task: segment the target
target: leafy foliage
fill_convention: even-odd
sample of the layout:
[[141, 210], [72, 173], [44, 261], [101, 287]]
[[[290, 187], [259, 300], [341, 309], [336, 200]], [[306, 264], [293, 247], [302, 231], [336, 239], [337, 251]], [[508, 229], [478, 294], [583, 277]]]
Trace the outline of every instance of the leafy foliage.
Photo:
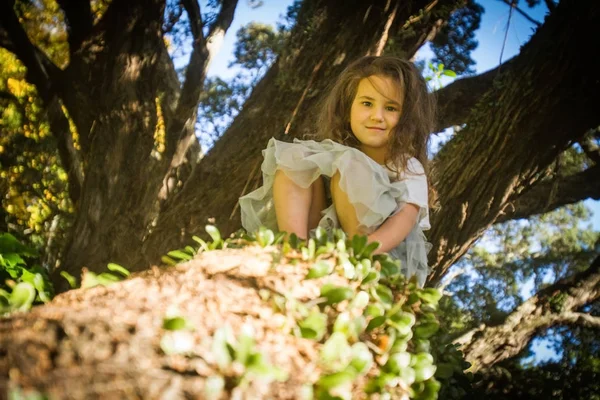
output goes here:
[[53, 288], [46, 271], [37, 264], [38, 254], [34, 249], [24, 245], [12, 235], [8, 233], [0, 233], [0, 313], [28, 310], [34, 302], [48, 302], [53, 296]]
[[433, 62], [443, 64], [458, 75], [470, 74], [475, 71], [471, 68], [475, 63], [470, 54], [477, 47], [478, 43], [475, 37], [475, 31], [480, 27], [481, 15], [484, 11], [483, 7], [473, 0], [468, 0], [466, 6], [454, 12], [438, 34], [431, 43], [431, 47], [435, 55]]
[[[338, 398], [346, 399], [351, 397], [355, 383], [366, 379], [365, 389], [367, 393], [400, 398], [406, 396], [417, 399], [436, 399], [442, 382], [456, 382], [461, 379], [468, 381], [463, 372], [468, 366], [457, 349], [449, 343], [447, 335], [440, 336], [437, 314], [441, 293], [433, 288], [419, 289], [414, 280], [407, 280], [401, 275], [399, 263], [384, 255], [373, 255], [378, 243], [367, 244], [366, 236], [356, 236], [349, 238], [340, 230], [330, 234], [319, 228], [309, 241], [301, 241], [294, 235], [276, 234], [264, 227], [253, 233], [240, 232], [225, 241], [214, 226], [208, 225], [206, 229], [212, 241], [194, 237], [199, 246], [195, 248], [189, 246], [168, 253], [162, 260], [170, 264], [189, 261], [199, 253], [215, 249], [256, 245], [263, 247], [274, 246], [289, 263], [306, 262], [311, 264], [305, 279], [323, 279], [320, 296], [307, 302], [301, 302], [284, 294], [266, 292], [260, 295], [264, 300], [271, 302], [274, 308], [296, 322], [289, 330], [291, 334], [320, 343], [320, 376], [307, 390], [311, 397], [322, 399]], [[216, 359], [223, 360], [221, 369], [237, 358], [235, 345], [225, 346], [215, 345], [217, 349], [225, 348]], [[193, 351], [192, 347], [175, 347], [170, 333], [164, 344], [164, 351]], [[215, 333], [214, 341], [221, 343], [224, 335], [230, 337], [227, 343], [235, 343], [234, 339], [224, 331]], [[327, 283], [330, 276], [342, 276], [348, 284]], [[186, 326], [181, 320], [168, 319], [164, 324]], [[270, 368], [271, 376], [280, 378], [275, 367]], [[225, 371], [221, 379], [232, 378]], [[221, 389], [224, 383], [219, 381], [214, 384]], [[235, 382], [244, 382], [242, 373]], [[238, 343], [252, 341], [246, 337]], [[448, 398], [459, 398], [451, 394]]]

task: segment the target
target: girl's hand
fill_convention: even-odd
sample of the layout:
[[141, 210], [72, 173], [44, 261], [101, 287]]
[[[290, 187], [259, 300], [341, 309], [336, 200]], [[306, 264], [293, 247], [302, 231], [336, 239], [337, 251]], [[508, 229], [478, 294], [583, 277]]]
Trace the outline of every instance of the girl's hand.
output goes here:
[[410, 233], [416, 224], [419, 212], [419, 208], [416, 204], [407, 203], [399, 212], [389, 218], [374, 232], [368, 236], [368, 243], [375, 241], [382, 243], [381, 245], [374, 253], [376, 254], [388, 252], [400, 244]]

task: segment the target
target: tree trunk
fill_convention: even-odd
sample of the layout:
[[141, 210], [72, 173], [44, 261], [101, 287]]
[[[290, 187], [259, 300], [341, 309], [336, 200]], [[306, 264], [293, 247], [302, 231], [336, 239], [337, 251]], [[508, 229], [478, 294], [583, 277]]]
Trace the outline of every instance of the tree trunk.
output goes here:
[[93, 38], [81, 52], [82, 56], [74, 59], [66, 72], [69, 86], [62, 91], [78, 131], [82, 155], [86, 163], [84, 184], [69, 245], [65, 252], [61, 269], [77, 276], [84, 265], [92, 271], [101, 271], [109, 261], [127, 265], [130, 259], [128, 253], [142, 242], [152, 218], [158, 192], [170, 160], [159, 148], [159, 109], [162, 105], [163, 115], [169, 116], [169, 105], [161, 104], [161, 90], [168, 93], [164, 98], [169, 99], [179, 87], [165, 89], [163, 85], [165, 73], [164, 63], [166, 52], [161, 32], [164, 1], [157, 0], [152, 2], [128, 2], [118, 1], [111, 5], [95, 29]]
[[[257, 187], [261, 182], [260, 165], [262, 159], [261, 152], [271, 137], [286, 140], [314, 133], [313, 122], [318, 110], [318, 101], [326, 93], [326, 89], [348, 63], [363, 55], [376, 53], [381, 50], [389, 31], [398, 30], [397, 39], [403, 43], [403, 48], [415, 51], [424, 43], [425, 34], [439, 27], [439, 20], [447, 18], [449, 14], [461, 2], [453, 1], [439, 1], [431, 8], [428, 1], [403, 2], [399, 1], [328, 1], [310, 0], [304, 2], [286, 49], [256, 87], [231, 126], [203, 160], [180, 193], [168, 202], [142, 252], [146, 260], [140, 260], [139, 265], [146, 265], [157, 260], [168, 251], [188, 244], [192, 234], [202, 234], [209, 218], [213, 218], [221, 231], [227, 234], [240, 228], [238, 198]], [[421, 18], [415, 18], [416, 22], [408, 23], [409, 19], [426, 9]], [[406, 57], [413, 56], [407, 51]]]
[[96, 272], [104, 270], [108, 261], [140, 268], [148, 267], [134, 264], [136, 253], [151, 230], [163, 203], [173, 190], [171, 177], [176, 174], [189, 174], [195, 165], [200, 150], [194, 135], [196, 110], [209, 62], [217, 51], [222, 38], [232, 22], [237, 0], [224, 0], [218, 14], [204, 35], [199, 6], [195, 1], [184, 2], [194, 37], [191, 55], [183, 85], [179, 81], [164, 43], [162, 28], [165, 0], [141, 1], [115, 0], [77, 51], [73, 54], [60, 91], [77, 129], [82, 158], [85, 162], [85, 179], [69, 244], [62, 258], [63, 263], [55, 273], [55, 285], [59, 291], [66, 289], [66, 283], [57, 273], [64, 271], [77, 276], [83, 267]]
[[591, 40], [596, 48], [600, 45], [600, 38], [593, 27], [593, 21], [600, 16], [600, 5], [596, 1], [562, 2], [498, 79], [494, 86], [475, 108], [466, 122], [467, 126], [440, 151], [435, 161], [437, 172], [436, 185], [441, 203], [441, 210], [432, 216], [432, 230], [427, 234], [434, 247], [430, 254], [430, 264], [433, 269], [430, 279], [431, 284], [437, 283], [450, 266], [455, 263], [486, 230], [523, 195], [545, 176], [545, 170], [561, 152], [592, 128], [600, 125], [600, 115], [597, 110], [600, 99], [600, 84], [596, 72], [590, 69], [586, 56], [587, 40]]
[[543, 289], [518, 307], [500, 324], [496, 326], [482, 326], [474, 329], [462, 335], [454, 342], [460, 344], [467, 360], [472, 363], [471, 370], [474, 372], [488, 368], [501, 361], [518, 355], [526, 348], [535, 335], [552, 326], [563, 324], [576, 324], [593, 327], [600, 329], [600, 318], [581, 312], [577, 312], [579, 308], [600, 298], [600, 257], [598, 257], [588, 269], [573, 276], [559, 281]]

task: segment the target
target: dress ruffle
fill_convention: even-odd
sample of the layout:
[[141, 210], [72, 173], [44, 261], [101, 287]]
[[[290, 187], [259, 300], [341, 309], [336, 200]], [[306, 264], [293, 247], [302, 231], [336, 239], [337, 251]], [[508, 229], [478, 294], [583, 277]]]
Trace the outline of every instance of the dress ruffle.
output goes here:
[[[338, 170], [340, 174], [340, 187], [347, 195], [357, 214], [357, 218], [364, 233], [372, 233], [390, 216], [397, 213], [407, 202], [419, 206], [419, 222], [404, 241], [389, 252], [390, 256], [400, 260], [402, 272], [408, 277], [416, 275], [418, 283], [422, 286], [428, 273], [427, 254], [431, 246], [426, 240], [422, 229], [429, 229], [428, 211], [425, 185], [425, 199], [408, 179], [397, 181], [390, 180], [391, 171], [380, 165], [360, 151], [329, 140], [318, 142], [311, 140], [295, 140], [291, 143], [271, 139], [263, 152], [264, 160], [262, 164], [263, 186], [240, 198], [242, 226], [248, 231], [254, 232], [262, 225], [273, 230], [278, 230], [273, 199], [273, 183], [276, 170], [280, 169], [299, 186], [307, 188], [321, 176], [331, 178]], [[323, 210], [319, 226], [329, 230], [340, 227], [334, 206], [332, 205]]]

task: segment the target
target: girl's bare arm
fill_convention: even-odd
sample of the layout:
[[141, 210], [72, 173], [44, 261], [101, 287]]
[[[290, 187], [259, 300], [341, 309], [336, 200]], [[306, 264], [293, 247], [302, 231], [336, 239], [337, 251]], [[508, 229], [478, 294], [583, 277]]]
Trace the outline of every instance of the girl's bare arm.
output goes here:
[[[382, 243], [375, 253], [387, 252], [399, 245], [408, 235], [414, 227], [417, 221], [419, 211], [419, 207], [413, 204], [407, 203], [399, 212], [389, 218], [374, 232], [368, 235], [369, 242], [377, 241]], [[347, 235], [351, 237], [355, 234], [364, 234], [359, 229], [359, 225], [355, 210], [353, 206], [350, 202], [346, 193], [342, 191], [339, 184], [340, 174], [336, 173], [332, 178], [331, 183], [331, 192], [337, 215], [343, 230]]]

